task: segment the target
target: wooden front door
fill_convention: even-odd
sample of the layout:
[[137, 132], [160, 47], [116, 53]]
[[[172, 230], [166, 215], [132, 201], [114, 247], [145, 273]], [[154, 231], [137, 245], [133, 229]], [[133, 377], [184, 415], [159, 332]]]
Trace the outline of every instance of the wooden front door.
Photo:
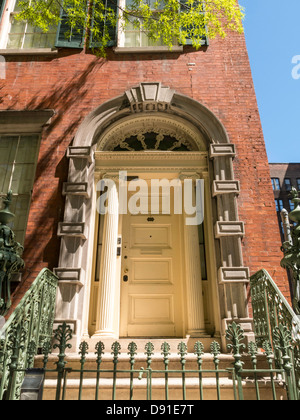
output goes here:
[[181, 215], [168, 214], [150, 215], [134, 215], [128, 214], [123, 216], [123, 235], [121, 283], [120, 337], [182, 337], [183, 331], [182, 261], [181, 241], [183, 237], [180, 233]]

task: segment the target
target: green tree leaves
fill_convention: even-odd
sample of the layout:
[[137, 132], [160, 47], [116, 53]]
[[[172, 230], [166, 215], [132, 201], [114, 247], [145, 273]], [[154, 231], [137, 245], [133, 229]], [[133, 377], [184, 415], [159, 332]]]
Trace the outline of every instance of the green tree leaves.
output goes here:
[[105, 55], [105, 47], [115, 45], [117, 31], [124, 31], [129, 26], [135, 30], [143, 32], [154, 43], [161, 42], [172, 50], [172, 46], [180, 44], [188, 44], [197, 48], [201, 47], [206, 36], [213, 39], [217, 36], [225, 37], [228, 31], [243, 32], [243, 10], [238, 4], [237, 0], [99, 0], [21, 0], [18, 4], [19, 14], [15, 17], [19, 20], [26, 20], [31, 24], [40, 28], [46, 33], [52, 25], [58, 25], [64, 18], [65, 38], [70, 37], [70, 33], [84, 33], [84, 42], [86, 47], [94, 49], [99, 55]]

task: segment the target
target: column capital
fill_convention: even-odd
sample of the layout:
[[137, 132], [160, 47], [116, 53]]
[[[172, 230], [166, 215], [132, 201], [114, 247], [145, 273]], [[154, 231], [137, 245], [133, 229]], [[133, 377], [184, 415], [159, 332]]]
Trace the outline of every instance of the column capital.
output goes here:
[[110, 179], [114, 181], [115, 182], [119, 182], [120, 178], [120, 172], [104, 172], [106, 173], [102, 173], [102, 175], [101, 179]]
[[94, 176], [96, 184], [101, 181], [109, 180], [113, 181], [116, 185], [118, 188], [120, 179], [122, 180], [122, 178], [120, 178], [120, 173], [115, 171], [101, 172], [99, 172], [95, 171], [95, 175]]
[[204, 178], [201, 173], [195, 172], [195, 171], [193, 172], [180, 172], [179, 175], [179, 179], [183, 181], [186, 179], [191, 179], [195, 181], [198, 179], [202, 179]]

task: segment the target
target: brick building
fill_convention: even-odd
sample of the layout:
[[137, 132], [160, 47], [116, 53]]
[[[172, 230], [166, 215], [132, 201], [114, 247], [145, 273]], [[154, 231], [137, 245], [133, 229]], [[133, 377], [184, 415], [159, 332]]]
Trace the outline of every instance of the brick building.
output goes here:
[[[28, 24], [11, 21], [15, 7], [15, 0], [1, 0], [2, 14], [0, 38], [0, 53], [5, 60], [5, 79], [0, 79], [0, 99], [1, 195], [11, 188], [14, 195], [13, 210], [18, 217], [14, 228], [25, 248], [24, 256], [26, 267], [15, 295], [15, 306], [42, 268], [48, 267], [59, 276], [56, 322], [67, 320], [74, 330], [77, 342], [83, 337], [186, 337], [212, 337], [222, 340], [227, 324], [233, 319], [241, 323], [247, 334], [252, 334], [251, 311], [247, 286], [251, 275], [261, 268], [268, 270], [284, 294], [288, 298], [288, 284], [285, 271], [280, 268], [281, 250], [270, 173], [244, 37], [233, 32], [224, 40], [214, 39], [197, 51], [190, 46], [177, 47], [170, 51], [163, 46], [155, 47], [131, 41], [122, 46], [117, 38], [115, 46], [108, 49], [106, 58], [98, 58], [78, 42], [66, 42], [56, 35], [56, 27], [47, 39], [33, 31]], [[183, 217], [174, 213], [158, 216], [113, 214], [99, 217], [96, 207], [98, 181], [102, 179], [116, 180], [119, 170], [126, 171], [129, 179], [143, 178], [148, 185], [152, 178], [181, 179], [203, 179], [205, 184], [205, 218], [201, 228], [187, 227]], [[111, 204], [117, 208], [116, 191], [112, 188], [110, 193]]]
[[275, 201], [280, 232], [283, 241], [284, 236], [282, 227], [281, 210], [285, 209], [289, 212], [294, 210], [294, 205], [291, 200], [290, 194], [292, 187], [293, 187], [300, 191], [300, 163], [270, 163], [271, 178]]

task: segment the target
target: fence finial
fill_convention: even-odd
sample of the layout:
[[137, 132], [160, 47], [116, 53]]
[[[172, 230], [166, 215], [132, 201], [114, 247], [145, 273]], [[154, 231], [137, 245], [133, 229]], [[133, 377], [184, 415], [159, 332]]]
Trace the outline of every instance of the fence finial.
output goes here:
[[243, 329], [242, 329], [240, 325], [233, 322], [232, 324], [228, 326], [228, 328], [226, 332], [226, 339], [230, 342], [227, 346], [228, 349], [233, 351], [233, 356], [235, 360], [235, 368], [238, 369], [242, 369], [243, 365], [243, 363], [241, 360], [242, 356], [241, 354], [241, 350], [245, 349], [246, 347], [244, 343], [243, 342], [245, 338]]

